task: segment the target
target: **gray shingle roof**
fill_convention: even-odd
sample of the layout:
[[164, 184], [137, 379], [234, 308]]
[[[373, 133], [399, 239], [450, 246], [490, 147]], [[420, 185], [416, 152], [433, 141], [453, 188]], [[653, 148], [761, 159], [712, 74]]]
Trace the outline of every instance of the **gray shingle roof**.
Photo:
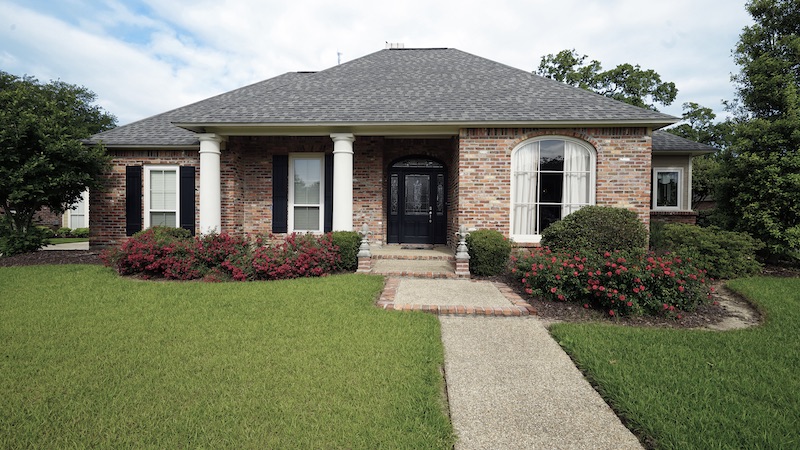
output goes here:
[[290, 73], [210, 98], [206, 100], [93, 136], [93, 140], [102, 140], [108, 145], [189, 145], [196, 142], [191, 132], [174, 127], [171, 122], [194, 128], [215, 124], [258, 124], [263, 126], [337, 124], [343, 125], [448, 123], [473, 124], [575, 123], [621, 125], [629, 122], [661, 126], [678, 120], [672, 116], [640, 108], [454, 49], [391, 49], [380, 51], [317, 73]]
[[652, 152], [679, 153], [689, 153], [696, 154], [716, 152], [718, 150], [713, 147], [684, 138], [662, 130], [653, 131], [652, 142]]

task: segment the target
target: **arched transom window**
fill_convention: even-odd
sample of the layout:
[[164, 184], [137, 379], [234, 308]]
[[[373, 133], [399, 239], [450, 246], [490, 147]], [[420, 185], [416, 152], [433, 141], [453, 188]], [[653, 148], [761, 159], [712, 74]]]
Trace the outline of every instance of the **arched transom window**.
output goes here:
[[573, 138], [548, 136], [529, 140], [522, 143], [512, 152], [511, 211], [511, 237], [518, 242], [539, 242], [541, 231], [554, 222], [583, 207], [594, 203], [595, 193], [595, 151], [589, 144]]

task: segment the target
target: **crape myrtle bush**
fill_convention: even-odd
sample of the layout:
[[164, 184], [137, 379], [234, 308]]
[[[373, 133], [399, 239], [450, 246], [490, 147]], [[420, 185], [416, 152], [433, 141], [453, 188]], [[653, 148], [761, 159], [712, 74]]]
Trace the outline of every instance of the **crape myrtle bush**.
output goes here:
[[600, 253], [617, 250], [629, 252], [645, 252], [648, 240], [648, 233], [646, 227], [638, 218], [635, 212], [622, 208], [602, 206], [586, 206], [575, 212], [552, 224], [542, 231], [542, 245], [550, 248], [555, 251], [596, 252]]
[[547, 300], [578, 303], [587, 308], [595, 308], [605, 311], [611, 316], [622, 315], [657, 314], [679, 315], [680, 311], [690, 311], [710, 299], [713, 289], [708, 285], [711, 280], [704, 269], [700, 269], [691, 260], [672, 255], [657, 255], [652, 253], [615, 251], [599, 254], [592, 252], [555, 252], [548, 248], [543, 248], [533, 254], [520, 259], [512, 258], [515, 263], [512, 274], [520, 280], [527, 294]]
[[484, 229], [472, 232], [467, 236], [466, 240], [468, 251], [470, 258], [469, 265], [471, 273], [480, 276], [490, 276], [504, 273], [507, 269], [512, 246], [508, 239], [499, 232], [495, 230]]
[[120, 248], [104, 251], [101, 256], [108, 266], [114, 267], [122, 275], [139, 275], [145, 278], [160, 278], [180, 280], [203, 279], [207, 281], [227, 281], [268, 280], [327, 275], [337, 270], [341, 258], [330, 234], [319, 236], [308, 234], [291, 234], [280, 240], [270, 235], [256, 237], [252, 242], [246, 238], [216, 232], [191, 238], [189, 231], [178, 228], [154, 227], [137, 233]]
[[708, 270], [709, 275], [715, 278], [730, 279], [755, 274], [761, 270], [761, 265], [756, 259], [756, 252], [763, 247], [763, 243], [746, 233], [727, 231], [713, 226], [705, 228], [694, 225], [682, 224], [671, 224], [653, 223], [651, 227], [650, 243], [651, 249], [660, 254], [667, 253], [678, 254], [686, 258], [692, 258], [697, 265]]

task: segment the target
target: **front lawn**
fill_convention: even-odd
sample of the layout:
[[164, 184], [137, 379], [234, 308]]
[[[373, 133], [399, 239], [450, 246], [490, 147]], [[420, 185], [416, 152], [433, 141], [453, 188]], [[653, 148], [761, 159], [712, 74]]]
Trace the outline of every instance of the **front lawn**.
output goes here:
[[284, 281], [240, 283], [146, 282], [120, 278], [109, 268], [85, 265], [0, 267], [0, 448], [131, 447], [172, 448], [451, 448], [455, 437], [445, 412], [442, 377], [443, 351], [436, 317], [425, 314], [394, 314], [372, 307], [383, 281], [378, 277], [350, 275]]
[[744, 330], [722, 332], [640, 328], [601, 324], [560, 324], [552, 326], [551, 332], [631, 429], [649, 445], [661, 448], [800, 448], [800, 278], [761, 278], [733, 280], [727, 286], [750, 298], [764, 309], [767, 321], [761, 326]]
[[77, 243], [88, 242], [90, 238], [50, 238], [46, 241], [48, 245], [64, 244], [69, 243]]

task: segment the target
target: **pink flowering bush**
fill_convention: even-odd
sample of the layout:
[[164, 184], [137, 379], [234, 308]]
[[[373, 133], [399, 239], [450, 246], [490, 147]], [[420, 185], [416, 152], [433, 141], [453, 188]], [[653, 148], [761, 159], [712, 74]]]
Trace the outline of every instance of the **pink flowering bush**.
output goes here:
[[592, 253], [553, 252], [547, 247], [534, 255], [516, 260], [512, 272], [522, 283], [526, 293], [532, 296], [554, 301], [568, 301], [607, 311], [609, 315], [676, 314], [680, 311], [689, 311], [708, 301], [712, 290], [705, 270], [698, 268], [691, 260], [672, 255], [662, 255], [619, 252], [606, 252], [600, 255]]
[[330, 233], [322, 236], [292, 234], [281, 240], [270, 236], [258, 237], [252, 244], [247, 238], [229, 235], [225, 233], [213, 233], [192, 238], [185, 230], [155, 227], [136, 234], [120, 248], [106, 251], [101, 255], [106, 265], [113, 267], [122, 275], [138, 275], [144, 278], [163, 278], [173, 280], [203, 279], [211, 282], [232, 280], [239, 281], [280, 279], [328, 275], [336, 270], [340, 260], [339, 249], [333, 242]]

